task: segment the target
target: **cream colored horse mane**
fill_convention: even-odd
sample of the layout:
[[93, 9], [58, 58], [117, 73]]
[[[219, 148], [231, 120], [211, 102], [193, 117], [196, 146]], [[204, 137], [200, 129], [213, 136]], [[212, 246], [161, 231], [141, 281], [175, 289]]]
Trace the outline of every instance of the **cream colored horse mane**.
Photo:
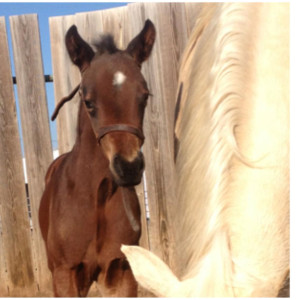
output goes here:
[[157, 296], [167, 297], [248, 296], [276, 296], [289, 270], [289, 4], [263, 3], [214, 3], [204, 4], [184, 54], [180, 70], [179, 85], [183, 85], [179, 115], [176, 125], [176, 133], [179, 143], [176, 165], [178, 195], [174, 213], [176, 225], [173, 229], [178, 246], [174, 254], [178, 268], [173, 271], [151, 252], [139, 247], [122, 246], [122, 251], [126, 254], [138, 282]]

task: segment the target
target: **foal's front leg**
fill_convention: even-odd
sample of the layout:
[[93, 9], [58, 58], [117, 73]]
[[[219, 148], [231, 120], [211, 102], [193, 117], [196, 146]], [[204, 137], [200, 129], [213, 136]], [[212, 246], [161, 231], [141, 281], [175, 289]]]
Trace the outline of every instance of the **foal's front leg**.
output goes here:
[[137, 297], [137, 292], [138, 286], [136, 281], [133, 275], [130, 267], [128, 261], [124, 258], [118, 258], [111, 261], [106, 271], [100, 274], [98, 284], [99, 282], [99, 288], [101, 293], [103, 297]]
[[53, 270], [53, 282], [54, 296], [57, 297], [78, 297], [79, 295], [76, 278], [76, 269], [71, 269], [70, 267], [66, 266], [59, 266]]

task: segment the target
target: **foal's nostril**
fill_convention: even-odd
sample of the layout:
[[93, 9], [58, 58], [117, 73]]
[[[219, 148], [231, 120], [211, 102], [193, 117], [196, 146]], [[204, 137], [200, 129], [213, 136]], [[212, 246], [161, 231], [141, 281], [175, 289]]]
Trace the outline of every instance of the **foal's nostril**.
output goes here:
[[141, 180], [142, 175], [144, 168], [144, 160], [143, 153], [139, 152], [137, 157], [131, 162], [130, 162], [126, 160], [119, 154], [114, 155], [113, 160], [113, 170], [115, 173], [115, 177], [120, 179], [118, 179], [118, 181], [120, 185], [134, 185], [138, 184]]
[[124, 172], [121, 165], [122, 165], [121, 161], [122, 161], [120, 156], [121, 155], [117, 154], [115, 156], [114, 154], [113, 163], [114, 167], [117, 173], [120, 177], [123, 177], [124, 176]]
[[116, 164], [120, 163], [120, 158], [119, 154], [115, 154], [113, 158], [113, 163]]

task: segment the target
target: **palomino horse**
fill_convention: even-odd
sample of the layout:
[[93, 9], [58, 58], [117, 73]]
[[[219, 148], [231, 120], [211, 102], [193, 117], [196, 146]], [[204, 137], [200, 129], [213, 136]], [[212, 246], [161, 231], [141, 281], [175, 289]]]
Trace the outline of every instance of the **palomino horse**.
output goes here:
[[177, 202], [172, 208], [174, 217], [172, 228], [176, 243], [172, 260], [176, 266], [173, 271], [151, 252], [136, 246], [121, 247], [127, 257], [137, 281], [144, 287], [158, 296], [192, 297], [237, 296], [277, 296], [289, 270], [289, 4], [277, 3], [209, 3], [203, 5], [182, 60], [179, 83], [182, 93], [180, 97], [179, 114], [175, 130], [179, 143], [176, 159], [176, 172], [178, 189]]
[[137, 245], [141, 234], [139, 202], [134, 188], [141, 180], [144, 164], [144, 159], [140, 149], [144, 141], [142, 127], [145, 107], [149, 94], [146, 82], [141, 73], [141, 65], [150, 55], [155, 39], [155, 27], [151, 21], [147, 20], [143, 29], [129, 44], [126, 50], [122, 51], [117, 49], [111, 36], [105, 36], [97, 46], [97, 53], [80, 37], [74, 24], [68, 31], [65, 39], [67, 50], [72, 61], [81, 71], [81, 83], [70, 96], [63, 99], [58, 106], [53, 116], [54, 119], [62, 105], [72, 97], [79, 90], [81, 99], [78, 117], [77, 139], [72, 150], [56, 159], [49, 168], [45, 179], [46, 185], [39, 209], [39, 220], [43, 238], [45, 242], [49, 267], [53, 276], [54, 296], [86, 296], [93, 281], [98, 280], [99, 287], [103, 296], [137, 296], [137, 285], [124, 254], [120, 250], [120, 244]]

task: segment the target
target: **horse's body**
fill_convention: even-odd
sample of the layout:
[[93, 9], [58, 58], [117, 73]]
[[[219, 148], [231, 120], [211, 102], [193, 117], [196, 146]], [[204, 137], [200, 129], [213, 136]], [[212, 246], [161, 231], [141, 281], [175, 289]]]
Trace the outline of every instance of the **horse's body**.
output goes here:
[[175, 217], [173, 231], [177, 245], [172, 259], [179, 268], [173, 272], [158, 258], [152, 253], [139, 247], [123, 247], [136, 279], [140, 284], [158, 296], [192, 297], [237, 296], [277, 296], [289, 269], [289, 4], [220, 3], [216, 4], [204, 4], [183, 57], [179, 80], [182, 92], [176, 130], [179, 145], [176, 160], [176, 175], [178, 179], [178, 192], [177, 203], [171, 208]]
[[55, 296], [86, 296], [93, 281], [98, 280], [100, 290], [103, 296], [137, 296], [137, 284], [131, 272], [129, 265], [120, 249], [121, 244], [137, 245], [141, 234], [139, 202], [134, 187], [141, 179], [144, 163], [140, 148], [143, 142], [142, 125], [146, 98], [148, 93], [145, 81], [140, 72], [140, 65], [150, 54], [155, 36], [155, 29], [151, 22], [147, 21], [143, 30], [129, 45], [126, 51], [119, 51], [108, 37], [98, 47], [98, 53], [95, 55], [90, 47], [80, 38], [75, 27], [70, 28], [66, 36], [66, 45], [72, 61], [80, 68], [82, 79], [80, 87], [81, 99], [78, 117], [77, 139], [71, 152], [62, 155], [51, 164], [45, 178], [46, 186], [40, 205], [39, 216], [40, 225], [48, 256], [48, 264], [53, 276], [53, 284]]

